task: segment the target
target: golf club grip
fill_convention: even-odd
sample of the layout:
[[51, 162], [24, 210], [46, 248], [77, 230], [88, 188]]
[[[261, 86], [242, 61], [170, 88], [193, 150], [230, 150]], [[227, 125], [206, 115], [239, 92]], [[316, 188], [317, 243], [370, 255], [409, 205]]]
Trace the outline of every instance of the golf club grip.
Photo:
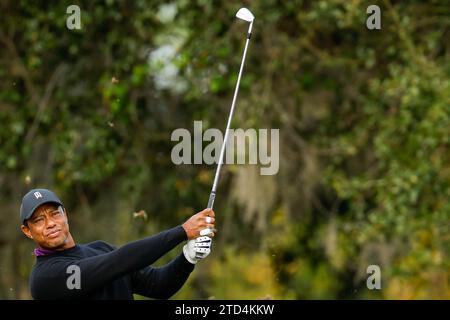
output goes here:
[[210, 194], [208, 202], [207, 208], [213, 209], [214, 202], [215, 198], [215, 194], [216, 195], [214, 191], [213, 190]]

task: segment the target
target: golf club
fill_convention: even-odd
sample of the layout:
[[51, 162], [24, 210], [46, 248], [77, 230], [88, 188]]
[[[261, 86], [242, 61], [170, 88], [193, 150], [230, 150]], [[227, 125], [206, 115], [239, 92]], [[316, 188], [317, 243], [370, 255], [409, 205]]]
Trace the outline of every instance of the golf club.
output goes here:
[[236, 17], [242, 20], [249, 22], [250, 24], [248, 29], [247, 38], [240, 67], [239, 73], [235, 89], [230, 112], [226, 128], [225, 135], [221, 149], [218, 163], [211, 192], [210, 194], [207, 208], [213, 208], [220, 172], [223, 162], [224, 153], [226, 145], [228, 138], [230, 126], [234, 111], [237, 97], [239, 89], [239, 86], [242, 74], [249, 41], [251, 37], [251, 33], [254, 17], [252, 13], [246, 8], [240, 8], [236, 14]]

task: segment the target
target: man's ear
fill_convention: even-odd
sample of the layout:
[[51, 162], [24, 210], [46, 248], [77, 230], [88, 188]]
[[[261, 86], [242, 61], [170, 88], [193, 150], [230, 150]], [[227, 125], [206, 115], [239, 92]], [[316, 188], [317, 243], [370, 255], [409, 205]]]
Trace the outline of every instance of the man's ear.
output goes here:
[[66, 221], [68, 224], [68, 217], [67, 212], [65, 207], [62, 207], [62, 209], [64, 213], [65, 219], [66, 217]]
[[29, 228], [27, 225], [22, 225], [21, 228], [22, 231], [28, 238], [33, 239], [33, 237]]

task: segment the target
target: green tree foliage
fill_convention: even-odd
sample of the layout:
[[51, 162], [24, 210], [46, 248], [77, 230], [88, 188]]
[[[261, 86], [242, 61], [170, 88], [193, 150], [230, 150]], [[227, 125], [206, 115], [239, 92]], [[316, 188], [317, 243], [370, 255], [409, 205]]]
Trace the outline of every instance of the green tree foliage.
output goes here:
[[[366, 8], [373, 3], [365, 0], [293, 1], [269, 0], [246, 3], [256, 17], [233, 127], [280, 128], [280, 172], [274, 176], [260, 176], [254, 166], [225, 166], [216, 203], [219, 232], [211, 256], [200, 265], [176, 298], [276, 298], [299, 299], [345, 298], [450, 298], [450, 150], [450, 63], [449, 59], [450, 5], [447, 1], [380, 1], [382, 30], [366, 29]], [[172, 131], [177, 128], [193, 129], [193, 120], [203, 120], [203, 130], [214, 127], [223, 130], [232, 97], [245, 38], [246, 25], [232, 17], [242, 4], [228, 1], [74, 1], [1, 1], [0, 6], [0, 298], [30, 298], [26, 280], [33, 263], [32, 244], [20, 234], [18, 216], [21, 197], [29, 188], [41, 186], [54, 189], [66, 203], [75, 239], [81, 242], [102, 239], [119, 245], [177, 224], [206, 206], [215, 167], [204, 165], [175, 166], [170, 160]], [[373, 263], [382, 267], [382, 290], [368, 290], [366, 268]], [[66, 29], [66, 8], [74, 3], [81, 7], [81, 30]], [[179, 253], [175, 250], [157, 264], [162, 264]]]

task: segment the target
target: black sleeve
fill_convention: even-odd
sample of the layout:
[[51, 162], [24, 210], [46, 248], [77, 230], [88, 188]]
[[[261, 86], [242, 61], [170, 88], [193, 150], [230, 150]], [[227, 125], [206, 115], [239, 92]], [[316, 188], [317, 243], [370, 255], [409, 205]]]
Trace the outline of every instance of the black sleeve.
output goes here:
[[132, 274], [132, 282], [133, 292], [150, 298], [161, 299], [168, 299], [173, 295], [181, 288], [188, 278], [190, 274], [194, 269], [194, 265], [187, 261], [182, 252], [179, 256], [164, 266], [159, 268], [147, 267]]
[[[95, 256], [79, 259], [62, 260], [58, 258], [45, 269], [41, 271], [41, 275], [39, 278], [43, 281], [38, 281], [32, 286], [35, 290], [33, 296], [37, 295], [44, 299], [63, 299], [80, 298], [84, 297], [94, 290], [99, 288], [122, 276], [139, 270], [153, 263], [180, 243], [188, 238], [182, 226], [176, 227], [147, 238], [129, 243], [113, 251]], [[81, 278], [81, 290], [68, 290], [66, 283], [67, 275], [66, 271], [69, 265], [75, 265], [79, 267]]]

